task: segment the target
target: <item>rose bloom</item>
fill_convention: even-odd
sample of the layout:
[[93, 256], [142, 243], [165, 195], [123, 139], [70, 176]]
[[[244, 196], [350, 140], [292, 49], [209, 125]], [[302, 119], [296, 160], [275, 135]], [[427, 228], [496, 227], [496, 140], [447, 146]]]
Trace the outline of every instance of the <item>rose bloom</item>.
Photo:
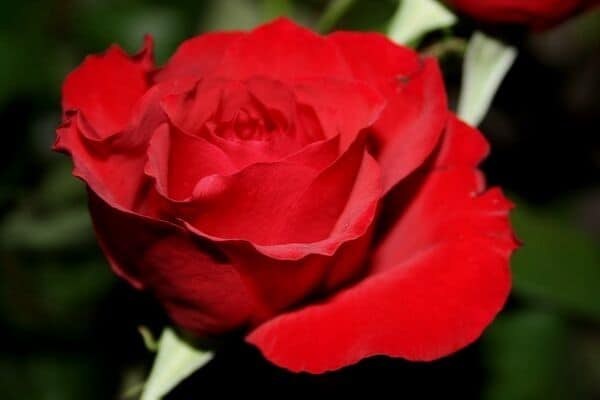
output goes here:
[[238, 331], [273, 363], [290, 370], [318, 373], [343, 367], [375, 354], [415, 360], [431, 360], [450, 354], [476, 340], [502, 307], [510, 289], [509, 256], [516, 246], [507, 215], [511, 205], [497, 188], [487, 190], [478, 165], [489, 151], [483, 135], [449, 112], [445, 90], [437, 62], [374, 33], [338, 32], [321, 37], [282, 18], [249, 32], [207, 33], [184, 42], [163, 68], [154, 65], [150, 37], [140, 53], [130, 57], [115, 45], [102, 55], [89, 56], [63, 83], [64, 121], [57, 131], [55, 149], [72, 155], [75, 175], [88, 183], [91, 214], [99, 242], [115, 272], [137, 288], [152, 291], [178, 326], [202, 336]]
[[539, 30], [549, 28], [565, 20], [580, 11], [600, 5], [600, 0], [446, 0], [449, 5], [464, 13], [469, 15], [478, 20], [490, 23], [505, 23], [526, 25], [534, 29]]

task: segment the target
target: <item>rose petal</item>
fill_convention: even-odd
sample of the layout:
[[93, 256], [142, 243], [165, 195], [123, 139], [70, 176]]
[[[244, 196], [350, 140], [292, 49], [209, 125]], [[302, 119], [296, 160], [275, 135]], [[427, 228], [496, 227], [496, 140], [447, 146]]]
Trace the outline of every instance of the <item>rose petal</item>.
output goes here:
[[208, 177], [199, 183], [203, 190], [196, 189], [196, 196], [193, 214], [186, 218], [193, 226], [209, 235], [222, 238], [247, 240], [259, 244], [273, 244], [282, 239], [276, 236], [292, 205], [296, 203], [299, 194], [305, 190], [315, 178], [315, 171], [301, 164], [283, 163], [255, 164], [234, 175]]
[[281, 18], [259, 27], [238, 40], [228, 48], [219, 67], [214, 71], [216, 75], [230, 79], [237, 79], [241, 80], [256, 76], [266, 76], [272, 79], [286, 81], [312, 77], [336, 77], [340, 79], [351, 78], [349, 68], [336, 47], [323, 38], [307, 29], [299, 26], [287, 19]]
[[[278, 163], [253, 165], [232, 176], [215, 176], [205, 183], [201, 182], [203, 190], [199, 193], [194, 211], [184, 218], [198, 233], [209, 239], [220, 241], [247, 242], [264, 254], [283, 259], [297, 259], [314, 252], [332, 255], [341, 241], [354, 239], [364, 234], [372, 221], [381, 193], [378, 165], [365, 150], [364, 136], [352, 144], [346, 152], [324, 171], [318, 171], [298, 162], [301, 157]], [[331, 237], [339, 232], [339, 237]], [[323, 147], [331, 143], [324, 142]]]
[[223, 94], [223, 87], [228, 82], [216, 81], [207, 81], [203, 80], [197, 82], [189, 91], [165, 96], [161, 100], [161, 105], [172, 124], [180, 130], [190, 135], [198, 135], [202, 130], [209, 119], [217, 113]]
[[322, 296], [329, 290], [357, 277], [365, 266], [366, 251], [372, 235], [368, 232], [356, 239], [340, 243], [334, 254], [330, 256], [311, 252], [309, 247], [306, 252], [306, 256], [300, 259], [279, 259], [273, 258], [245, 242], [222, 242], [218, 244], [220, 249], [226, 254], [239, 273], [253, 298], [257, 299], [261, 312], [252, 321], [251, 326], [255, 326], [308, 298]]
[[295, 205], [289, 210], [283, 229], [275, 236], [283, 238], [284, 243], [302, 242], [307, 243], [314, 240], [315, 236], [327, 240], [331, 243], [342, 242], [351, 237], [358, 237], [364, 234], [373, 221], [378, 203], [382, 195], [379, 165], [363, 148], [364, 144], [359, 139], [333, 164], [322, 172], [298, 198]]
[[373, 130], [378, 140], [379, 153], [377, 158], [381, 165], [385, 191], [389, 191], [399, 182], [420, 166], [433, 151], [441, 136], [448, 119], [447, 102], [442, 76], [436, 61], [432, 59], [426, 59], [423, 63], [422, 69], [410, 78], [389, 101], [379, 120], [374, 125]]
[[134, 207], [145, 178], [143, 174], [145, 159], [143, 155], [133, 155], [121, 152], [109, 152], [106, 147], [100, 142], [91, 145], [81, 132], [79, 128], [78, 118], [76, 116], [57, 128], [57, 139], [54, 145], [54, 150], [70, 154], [73, 161], [73, 175], [83, 180], [101, 197], [111, 204], [127, 208]]
[[158, 103], [162, 96], [182, 91], [189, 90], [190, 81], [171, 81], [153, 87], [142, 96], [134, 108], [127, 127], [104, 139], [92, 138], [87, 133], [91, 129], [85, 118], [78, 111], [67, 114], [65, 122], [57, 129], [57, 139], [52, 149], [70, 154], [74, 165], [73, 174], [86, 182], [99, 196], [112, 205], [131, 210], [137, 209], [146, 195], [147, 186], [144, 182], [148, 179], [144, 172], [144, 166], [146, 162], [146, 148], [151, 135], [161, 123], [167, 120]]
[[181, 132], [165, 123], [156, 130], [150, 142], [148, 150], [148, 161], [145, 170], [148, 175], [156, 179], [157, 190], [166, 198], [175, 201], [190, 201], [194, 188], [201, 179], [207, 176], [217, 174], [226, 175], [236, 171], [235, 165], [222, 150], [201, 137], [195, 137]]
[[346, 149], [357, 137], [361, 131], [373, 125], [379, 118], [385, 106], [385, 99], [373, 88], [361, 82], [343, 81], [332, 78], [327, 79], [320, 79], [302, 80], [294, 85], [294, 90], [300, 103], [308, 105], [314, 110], [327, 137], [340, 135], [342, 149]]
[[218, 32], [214, 33], [207, 33], [188, 40], [182, 43], [164, 67], [157, 71], [154, 76], [154, 82], [163, 82], [174, 79], [179, 79], [183, 77], [191, 77], [197, 79], [201, 79], [218, 67], [227, 48], [245, 35], [245, 33], [239, 32]]
[[379, 33], [366, 33], [340, 32], [329, 35], [328, 40], [338, 47], [352, 68], [352, 72], [355, 78], [377, 88], [388, 99], [388, 104], [373, 128], [374, 133], [377, 140], [378, 156], [382, 169], [385, 189], [387, 191], [422, 164], [435, 148], [443, 131], [447, 117], [447, 103], [443, 79], [437, 63], [432, 59], [421, 60], [413, 50], [396, 44]]
[[378, 33], [352, 32], [335, 32], [327, 36], [327, 39], [338, 47], [350, 66], [354, 78], [364, 82], [376, 88], [386, 95], [392, 93], [398, 81], [409, 77], [421, 68], [419, 56], [415, 51], [407, 47], [397, 45], [384, 35]]
[[[311, 142], [323, 139], [323, 133], [321, 127], [313, 121], [313, 113], [297, 104], [294, 93], [282, 83], [264, 78], [253, 78], [243, 82], [220, 80], [205, 80], [197, 84], [193, 90], [183, 94], [165, 97], [162, 101], [162, 106], [172, 123], [181, 130], [191, 135], [202, 136], [223, 150], [240, 169], [255, 163], [277, 161], [301, 149]], [[251, 125], [248, 132], [243, 131], [244, 127], [236, 126], [241, 116], [245, 116]]]
[[[145, 198], [147, 187], [145, 183], [144, 166], [146, 159], [145, 149], [151, 134], [167, 118], [158, 105], [158, 100], [165, 95], [189, 90], [190, 82], [185, 80], [173, 81], [155, 86], [136, 96], [125, 96], [113, 91], [115, 84], [129, 85], [128, 80], [132, 79], [134, 88], [141, 74], [147, 74], [153, 67], [151, 38], [147, 36], [144, 49], [134, 57], [128, 57], [120, 49], [113, 47], [103, 56], [92, 56], [79, 68], [68, 77], [64, 86], [64, 97], [65, 110], [73, 104], [73, 98], [68, 93], [75, 93], [86, 101], [75, 110], [66, 110], [63, 123], [57, 130], [57, 139], [52, 149], [70, 154], [74, 165], [73, 174], [86, 182], [99, 196], [112, 205], [131, 210], [139, 207], [139, 202]], [[86, 113], [90, 105], [96, 112], [112, 110], [108, 104], [112, 104], [124, 113], [115, 119], [108, 116], [106, 120], [100, 120], [103, 114]], [[114, 77], [116, 81], [104, 82], [105, 77], [108, 81]], [[85, 97], [84, 90], [90, 90]], [[95, 122], [94, 115], [100, 119]], [[95, 74], [100, 75], [96, 81]], [[109, 121], [108, 125], [101, 122]]]
[[228, 261], [214, 246], [191, 235], [175, 225], [124, 212], [111, 207], [92, 192], [90, 192], [90, 210], [99, 242], [115, 272], [126, 279], [137, 288], [146, 288], [154, 293], [178, 325], [202, 335], [222, 333], [245, 325], [253, 318], [254, 308], [254, 301], [247, 292], [237, 272], [229, 265]]
[[317, 173], [322, 171], [327, 167], [334, 163], [340, 153], [340, 136], [334, 136], [334, 137], [311, 143], [299, 151], [290, 155], [284, 159], [285, 161], [304, 165], [312, 169]]
[[[310, 294], [320, 293], [324, 290], [335, 288], [353, 278], [364, 268], [364, 260], [381, 193], [378, 165], [366, 151], [363, 138], [351, 146], [349, 150], [332, 165], [316, 177], [307, 180], [303, 189], [298, 192], [298, 182], [291, 185], [290, 200], [278, 193], [289, 183], [284, 179], [271, 188], [265, 181], [262, 187], [251, 183], [243, 187], [246, 197], [250, 188], [251, 198], [236, 199], [234, 204], [218, 197], [214, 204], [222, 206], [218, 212], [230, 214], [230, 224], [236, 216], [238, 223], [233, 227], [223, 222], [223, 216], [218, 216], [213, 223], [221, 222], [221, 237], [214, 236], [215, 231], [208, 234], [200, 218], [187, 225], [195, 233], [216, 243], [230, 258], [255, 296], [260, 299], [267, 316], [295, 304]], [[240, 202], [244, 205], [246, 201], [253, 212], [264, 210], [264, 214], [254, 215], [248, 219], [246, 236], [252, 234], [254, 238], [236, 239], [229, 231], [239, 229], [239, 222], [247, 210], [238, 206]], [[283, 168], [276, 165], [263, 170], [257, 170], [257, 176], [272, 177], [273, 168]], [[268, 200], [279, 199], [289, 200], [285, 205], [278, 201], [263, 208], [265, 200], [257, 197], [255, 191]], [[258, 234], [264, 240], [282, 241], [282, 245], [257, 242]], [[210, 209], [208, 213], [212, 219], [215, 209]], [[288, 174], [286, 179], [290, 180], [295, 177]]]
[[[509, 256], [516, 246], [507, 216], [511, 205], [496, 188], [482, 194], [483, 182], [480, 174], [469, 165], [481, 157], [486, 150], [474, 133], [461, 128], [452, 130], [438, 160], [433, 160], [431, 165], [440, 167], [432, 171], [424, 168], [396, 188], [393, 194], [401, 201], [392, 200], [386, 206], [398, 205], [401, 214], [377, 250], [369, 276], [323, 302], [281, 315], [264, 323], [248, 335], [247, 340], [258, 347], [270, 361], [289, 370], [317, 373], [337, 369], [373, 355], [386, 355], [415, 360], [433, 360], [458, 350], [476, 339], [504, 304], [510, 288]], [[467, 146], [471, 151], [460, 151], [461, 146]]]
[[[454, 238], [440, 238], [436, 244], [419, 243], [413, 255], [369, 278], [323, 303], [282, 315], [262, 325], [249, 335], [248, 341], [256, 345], [271, 362], [291, 370], [317, 373], [335, 369], [354, 363], [365, 357], [382, 354], [414, 360], [432, 360], [454, 352], [476, 339], [504, 304], [510, 285], [507, 256], [514, 245], [498, 244], [496, 236], [503, 237], [508, 235], [508, 223], [494, 221], [506, 218], [508, 205], [498, 191], [487, 194], [460, 206], [474, 208], [477, 215], [467, 216], [482, 233], [478, 237], [467, 234], [463, 237], [453, 231]], [[438, 195], [436, 187], [426, 188], [427, 195]], [[403, 251], [402, 245], [395, 244], [399, 252]], [[504, 225], [504, 230], [496, 231], [500, 225]], [[439, 180], [449, 180], [444, 176]]]
[[477, 129], [472, 127], [460, 120], [455, 115], [450, 114], [441, 146], [435, 158], [435, 162], [434, 166], [440, 168], [455, 166], [476, 167], [489, 154], [489, 145], [483, 135]]
[[152, 38], [147, 37], [143, 49], [137, 56], [131, 57], [116, 45], [109, 48], [105, 54], [88, 56], [82, 64], [67, 76], [62, 89], [62, 96], [63, 112], [79, 110], [89, 124], [90, 129], [86, 131], [92, 139], [102, 140], [125, 128], [129, 121], [134, 107], [142, 96], [148, 89], [147, 74], [153, 68], [152, 57]]

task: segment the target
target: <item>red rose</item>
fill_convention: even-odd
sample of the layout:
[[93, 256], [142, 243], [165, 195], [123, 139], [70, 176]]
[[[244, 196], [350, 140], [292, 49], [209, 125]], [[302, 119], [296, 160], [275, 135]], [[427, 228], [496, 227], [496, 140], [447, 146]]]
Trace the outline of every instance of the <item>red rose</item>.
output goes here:
[[510, 204], [497, 189], [486, 191], [483, 177], [476, 167], [489, 150], [483, 136], [448, 112], [445, 90], [436, 61], [396, 45], [380, 34], [339, 32], [323, 38], [286, 20], [277, 20], [251, 32], [208, 33], [184, 42], [163, 68], [153, 66], [151, 41], [133, 58], [115, 46], [100, 56], [91, 56], [66, 78], [63, 89], [64, 123], [59, 127], [55, 148], [73, 156], [74, 174], [88, 183], [91, 212], [99, 241], [115, 272], [137, 287], [152, 290], [178, 325], [203, 336], [241, 328], [270, 361], [293, 371], [323, 372], [349, 365], [365, 357], [382, 354], [414, 360], [430, 360], [452, 353], [476, 339], [504, 304], [510, 285], [508, 259], [515, 246], [508, 219]]
[[522, 24], [527, 25], [535, 29], [541, 29], [548, 28], [559, 23], [578, 12], [585, 9], [591, 8], [600, 4], [600, 0], [446, 0], [450, 5], [474, 18], [485, 22], [494, 23], [505, 23]]

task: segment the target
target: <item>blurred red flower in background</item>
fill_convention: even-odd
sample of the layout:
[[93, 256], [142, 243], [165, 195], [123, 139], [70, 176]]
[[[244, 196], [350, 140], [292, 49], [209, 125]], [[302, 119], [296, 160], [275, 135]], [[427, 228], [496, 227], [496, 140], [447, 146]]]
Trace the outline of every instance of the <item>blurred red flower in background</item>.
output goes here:
[[478, 20], [490, 23], [499, 23], [522, 24], [537, 30], [549, 28], [565, 20], [578, 12], [600, 5], [600, 1], [596, 0], [447, 0], [448, 4]]

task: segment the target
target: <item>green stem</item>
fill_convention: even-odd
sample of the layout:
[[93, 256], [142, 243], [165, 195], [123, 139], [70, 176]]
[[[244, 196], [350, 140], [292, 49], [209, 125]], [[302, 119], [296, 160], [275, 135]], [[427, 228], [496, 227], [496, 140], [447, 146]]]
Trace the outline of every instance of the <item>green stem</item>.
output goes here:
[[454, 37], [450, 37], [435, 43], [427, 47], [423, 50], [423, 54], [429, 55], [440, 59], [450, 54], [456, 54], [461, 55], [465, 53], [467, 46], [467, 42], [463, 39]]
[[317, 28], [319, 32], [323, 33], [327, 33], [334, 27], [337, 22], [347, 11], [351, 7], [355, 0], [332, 0], [324, 12], [317, 24]]

